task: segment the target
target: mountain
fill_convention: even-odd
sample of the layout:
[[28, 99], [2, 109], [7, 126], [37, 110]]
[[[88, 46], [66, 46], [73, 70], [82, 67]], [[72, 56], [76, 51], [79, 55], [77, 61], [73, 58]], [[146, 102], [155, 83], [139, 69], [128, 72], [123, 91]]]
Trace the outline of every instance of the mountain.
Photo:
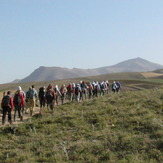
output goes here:
[[15, 79], [15, 80], [10, 83], [17, 83], [21, 82], [21, 79]]
[[146, 60], [141, 58], [134, 58], [136, 59], [132, 59], [121, 62], [115, 65], [93, 69], [81, 69], [75, 68], [71, 69], [58, 67], [46, 67], [42, 66], [37, 69], [28, 76], [20, 81], [21, 82], [25, 82], [44, 81], [50, 81], [63, 79], [74, 78], [82, 77], [93, 76], [97, 75], [113, 73], [122, 72], [142, 72], [153, 71], [159, 69], [163, 69], [163, 65], [160, 65]]
[[142, 72], [153, 71], [158, 69], [162, 69], [163, 67], [163, 65], [160, 65], [146, 60], [141, 58], [134, 58], [136, 59], [132, 59], [121, 62], [115, 65], [106, 67], [99, 68], [96, 70], [101, 73], [105, 71], [105, 73], [123, 72]]
[[97, 71], [89, 69], [79, 69], [75, 68], [71, 69], [58, 67], [44, 67], [42, 66], [40, 67], [30, 74], [30, 75], [25, 78], [21, 80], [21, 82], [25, 82], [40, 81], [50, 81], [63, 79], [74, 78], [80, 77], [84, 77], [92, 75], [99, 75], [101, 74], [97, 72]]

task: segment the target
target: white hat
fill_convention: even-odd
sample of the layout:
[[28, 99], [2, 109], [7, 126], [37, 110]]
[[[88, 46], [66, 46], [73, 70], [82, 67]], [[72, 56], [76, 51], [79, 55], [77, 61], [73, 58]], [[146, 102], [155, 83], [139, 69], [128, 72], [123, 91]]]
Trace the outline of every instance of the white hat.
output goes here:
[[19, 87], [18, 85], [18, 90], [21, 91], [22, 90], [20, 85]]

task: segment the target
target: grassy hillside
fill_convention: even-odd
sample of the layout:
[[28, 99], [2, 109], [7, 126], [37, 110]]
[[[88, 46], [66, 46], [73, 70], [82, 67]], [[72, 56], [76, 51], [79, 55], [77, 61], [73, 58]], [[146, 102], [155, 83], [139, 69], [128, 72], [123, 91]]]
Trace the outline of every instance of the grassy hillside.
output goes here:
[[134, 163], [143, 162], [150, 163], [163, 162], [162, 151], [163, 153], [163, 89], [151, 89], [150, 90], [136, 91], [126, 91], [119, 94], [110, 94], [104, 97], [101, 97], [81, 103], [69, 103], [62, 106], [58, 106], [53, 113], [47, 111], [42, 115], [37, 115], [30, 121], [24, 124], [17, 126], [2, 128], [0, 128], [0, 147], [1, 151], [0, 154], [1, 162], [63, 162], [86, 162], [90, 163], [101, 162], [130, 162]]

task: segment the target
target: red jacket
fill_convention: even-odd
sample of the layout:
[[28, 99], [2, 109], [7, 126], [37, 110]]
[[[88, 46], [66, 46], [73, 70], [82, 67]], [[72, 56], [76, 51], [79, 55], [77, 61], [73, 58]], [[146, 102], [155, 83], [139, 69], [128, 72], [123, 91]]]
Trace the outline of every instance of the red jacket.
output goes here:
[[21, 106], [22, 106], [26, 105], [23, 103], [25, 103], [25, 99], [23, 94], [24, 93], [20, 92], [21, 102]]
[[10, 106], [13, 111], [14, 106], [13, 102], [13, 98], [11, 96], [10, 99]]
[[16, 91], [15, 95], [16, 94], [19, 93], [19, 95], [21, 99], [21, 106], [24, 106], [25, 104], [25, 98], [22, 92]]

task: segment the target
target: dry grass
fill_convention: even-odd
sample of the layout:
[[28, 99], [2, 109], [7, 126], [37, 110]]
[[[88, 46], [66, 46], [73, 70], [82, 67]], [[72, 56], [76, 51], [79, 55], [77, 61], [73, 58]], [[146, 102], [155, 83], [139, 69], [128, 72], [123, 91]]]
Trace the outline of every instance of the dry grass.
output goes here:
[[144, 73], [140, 73], [146, 78], [153, 78], [163, 76], [163, 74], [159, 73], [147, 72], [142, 72]]

